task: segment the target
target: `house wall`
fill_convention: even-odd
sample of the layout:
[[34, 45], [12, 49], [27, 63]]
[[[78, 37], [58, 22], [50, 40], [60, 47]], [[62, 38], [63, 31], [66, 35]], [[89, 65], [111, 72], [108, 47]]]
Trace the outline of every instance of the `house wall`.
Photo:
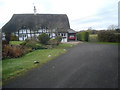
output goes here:
[[[48, 30], [44, 30], [40, 29], [36, 31], [34, 31], [27, 29], [22, 29], [14, 33], [11, 34], [16, 34], [14, 35], [18, 36], [19, 40], [22, 41], [23, 41], [28, 38], [34, 37], [38, 37], [40, 34], [45, 33], [49, 35], [51, 37], [49, 38], [55, 39], [56, 34], [54, 33], [55, 32], [48, 32]], [[62, 41], [60, 42], [67, 42], [68, 40], [68, 33], [61, 33], [63, 32], [57, 34], [58, 35], [62, 36]], [[2, 40], [5, 40], [5, 35], [3, 32], [3, 35]]]
[[5, 33], [2, 33], [2, 40], [5, 40]]

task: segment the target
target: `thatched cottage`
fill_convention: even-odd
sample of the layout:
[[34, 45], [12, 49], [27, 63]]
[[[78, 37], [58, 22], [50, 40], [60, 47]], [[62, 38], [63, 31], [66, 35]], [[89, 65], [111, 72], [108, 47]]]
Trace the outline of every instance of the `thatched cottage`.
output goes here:
[[24, 40], [28, 38], [36, 36], [36, 38], [39, 34], [44, 33], [48, 34], [50, 37], [51, 38], [55, 38], [56, 35], [59, 35], [63, 37], [62, 42], [66, 42], [70, 40], [67, 38], [71, 35], [72, 35], [76, 36], [75, 35], [76, 32], [74, 30], [70, 29], [70, 26], [68, 18], [66, 14], [14, 14], [8, 23], [5, 24], [2, 28], [3, 35], [3, 39], [4, 39], [5, 33], [9, 32], [10, 33], [14, 34], [18, 37], [20, 41]]

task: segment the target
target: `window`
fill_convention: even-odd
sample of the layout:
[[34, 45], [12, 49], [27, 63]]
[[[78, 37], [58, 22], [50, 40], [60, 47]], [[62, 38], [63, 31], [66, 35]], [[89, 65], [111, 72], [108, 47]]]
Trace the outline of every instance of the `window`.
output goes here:
[[23, 33], [26, 33], [26, 30], [24, 28]]
[[30, 30], [28, 28], [27, 33], [30, 33]]
[[63, 33], [60, 35], [63, 36]]
[[22, 30], [19, 30], [19, 33], [22, 33]]
[[64, 35], [65, 36], [66, 36], [65, 32]]

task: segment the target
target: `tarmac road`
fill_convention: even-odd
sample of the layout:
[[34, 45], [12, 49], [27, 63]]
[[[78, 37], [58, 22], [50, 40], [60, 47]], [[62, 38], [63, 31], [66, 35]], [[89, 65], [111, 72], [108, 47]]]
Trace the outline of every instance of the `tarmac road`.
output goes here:
[[12, 80], [7, 84], [2, 88], [118, 88], [118, 45], [106, 45], [100, 44], [84, 43], [80, 43], [75, 47], [71, 48], [68, 52], [60, 56], [49, 62], [41, 67], [35, 68], [29, 71], [25, 76], [19, 77], [16, 78]]

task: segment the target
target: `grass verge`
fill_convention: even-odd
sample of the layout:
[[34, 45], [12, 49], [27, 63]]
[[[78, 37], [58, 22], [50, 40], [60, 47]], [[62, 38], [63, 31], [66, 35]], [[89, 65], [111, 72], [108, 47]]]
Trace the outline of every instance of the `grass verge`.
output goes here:
[[96, 44], [120, 44], [120, 42], [96, 42]]
[[[3, 85], [10, 79], [20, 75], [29, 70], [38, 66], [40, 66], [44, 64], [58, 56], [66, 52], [67, 51], [63, 49], [66, 48], [68, 48], [74, 46], [70, 44], [60, 44], [59, 46], [55, 46], [55, 48], [53, 49], [42, 49], [36, 50], [32, 52], [28, 53], [23, 56], [19, 58], [6, 59], [2, 60], [2, 75]], [[34, 61], [38, 61], [41, 63], [35, 64], [34, 64]], [[51, 57], [48, 57], [48, 55], [51, 55]]]

